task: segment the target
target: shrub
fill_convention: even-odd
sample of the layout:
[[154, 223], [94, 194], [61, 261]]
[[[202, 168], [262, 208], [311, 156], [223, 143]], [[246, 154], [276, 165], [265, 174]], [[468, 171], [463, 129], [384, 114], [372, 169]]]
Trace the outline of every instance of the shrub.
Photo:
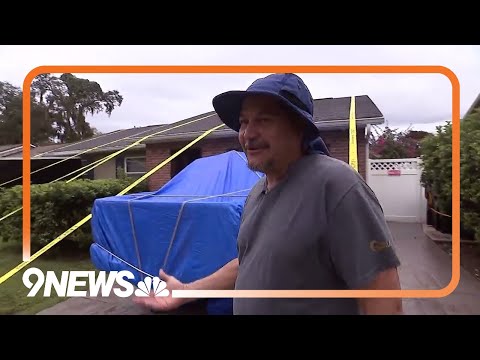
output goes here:
[[[478, 180], [480, 176], [480, 112], [477, 111], [462, 120], [460, 124], [461, 130], [460, 137], [461, 141], [460, 148], [460, 186], [461, 228], [468, 234], [480, 241], [480, 184]], [[421, 152], [421, 158], [423, 162], [423, 168], [421, 182], [426, 189], [433, 197], [434, 209], [451, 216], [452, 200], [452, 125], [448, 123], [437, 128], [436, 134], [428, 136], [422, 141]], [[447, 221], [451, 222], [450, 217]]]
[[[116, 195], [132, 183], [131, 179], [104, 179], [100, 180], [77, 180], [69, 182], [59, 182], [31, 185], [31, 243], [32, 251], [36, 251], [66, 231], [90, 213], [95, 199]], [[0, 222], [0, 240], [21, 243], [22, 235], [22, 212], [20, 211]], [[0, 217], [22, 206], [22, 186], [20, 185], [0, 192]], [[91, 242], [91, 228], [88, 222], [73, 232], [65, 239], [61, 241], [70, 243], [66, 248], [77, 250], [87, 250]], [[131, 193], [147, 191], [146, 183], [142, 182], [128, 192]]]
[[461, 123], [462, 128], [461, 137], [461, 162], [460, 166], [461, 176], [460, 186], [461, 196], [461, 217], [463, 225], [466, 229], [472, 231], [476, 239], [480, 241], [480, 111], [479, 111], [466, 118]]

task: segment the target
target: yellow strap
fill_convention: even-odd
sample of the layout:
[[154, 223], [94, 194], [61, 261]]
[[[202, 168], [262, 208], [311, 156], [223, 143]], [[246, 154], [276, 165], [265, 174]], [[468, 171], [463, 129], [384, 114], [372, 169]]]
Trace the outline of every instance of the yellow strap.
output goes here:
[[[85, 217], [45, 246], [30, 257], [30, 259], [21, 263], [1, 277], [0, 278], [0, 284], [1, 284], [41, 255], [60, 241], [72, 233], [92, 218], [92, 214], [90, 214]], [[122, 196], [137, 185], [142, 181], [153, 174], [183, 152], [212, 132], [224, 126], [224, 123], [208, 130], [181, 149], [145, 174], [119, 193], [115, 196]]]
[[[122, 141], [126, 140], [130, 138], [138, 136], [139, 135], [148, 131], [142, 131], [140, 133], [111, 141], [85, 150], [55, 162], [33, 171], [30, 173], [31, 175], [49, 168], [59, 164], [65, 161], [78, 157], [78, 156], [103, 147]], [[23, 175], [18, 177], [0, 184], [0, 187], [20, 179], [22, 179]], [[56, 150], [60, 150], [61, 149], [56, 149], [35, 155], [31, 158], [35, 158], [45, 154]], [[79, 143], [72, 143], [74, 144], [67, 145], [61, 148], [72, 146]], [[63, 176], [65, 177], [75, 172], [80, 170], [76, 170], [71, 173]], [[86, 140], [87, 141], [93, 138]]]
[[12, 211], [9, 213], [0, 218], [0, 221], [2, 221], [7, 218], [11, 216], [17, 212], [23, 209], [23, 207], [21, 207], [17, 209]]
[[[187, 125], [204, 119], [212, 116], [213, 115], [208, 115], [203, 117], [180, 124], [145, 136], [122, 149], [115, 152], [90, 164], [88, 164], [61, 177], [50, 182], [53, 183], [71, 175], [77, 172], [81, 171], [80, 173], [65, 182], [68, 183], [78, 178], [84, 174], [92, 170], [98, 166], [112, 159], [121, 153], [139, 144], [149, 138], [158, 135], [167, 131]], [[22, 206], [0, 218], [0, 221], [2, 221], [13, 215], [24, 208]], [[99, 147], [95, 147], [88, 150], [89, 151], [95, 149]], [[77, 156], [85, 152], [83, 152], [76, 155]], [[59, 162], [52, 164], [51, 165], [57, 164]], [[103, 145], [110, 144], [108, 143]], [[17, 179], [13, 179], [12, 181]]]
[[358, 172], [358, 164], [357, 143], [356, 126], [355, 103], [355, 98], [353, 95], [351, 98], [350, 112], [349, 133], [349, 162], [350, 166]]

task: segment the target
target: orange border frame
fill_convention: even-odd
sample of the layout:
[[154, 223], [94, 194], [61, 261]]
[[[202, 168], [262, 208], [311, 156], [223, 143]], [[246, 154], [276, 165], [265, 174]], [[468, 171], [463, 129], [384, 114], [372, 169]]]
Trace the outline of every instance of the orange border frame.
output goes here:
[[215, 290], [185, 291], [174, 291], [172, 296], [185, 297], [332, 297], [405, 297], [424, 298], [443, 297], [448, 295], [456, 289], [460, 279], [460, 85], [457, 77], [450, 69], [441, 66], [330, 66], [218, 66], [91, 66], [40, 66], [30, 71], [25, 78], [23, 85], [23, 260], [27, 262], [30, 258], [30, 223], [31, 217], [30, 200], [30, 129], [30, 90], [31, 84], [36, 76], [46, 73], [277, 73], [282, 72], [305, 73], [437, 73], [445, 75], [450, 81], [452, 85], [452, 277], [450, 282], [444, 289], [414, 290], [341, 290], [237, 290], [219, 291]]

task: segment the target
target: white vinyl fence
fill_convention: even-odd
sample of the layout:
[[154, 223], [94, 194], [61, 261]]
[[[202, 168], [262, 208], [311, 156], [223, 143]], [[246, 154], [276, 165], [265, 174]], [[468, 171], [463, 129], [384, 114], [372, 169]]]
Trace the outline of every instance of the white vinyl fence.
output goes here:
[[367, 176], [367, 181], [369, 185], [375, 193], [381, 204], [388, 221], [422, 223], [426, 223], [426, 215], [427, 203], [424, 194], [424, 189], [420, 183], [421, 171], [421, 160], [417, 158], [411, 158], [407, 159], [382, 159], [378, 160], [368, 159]]

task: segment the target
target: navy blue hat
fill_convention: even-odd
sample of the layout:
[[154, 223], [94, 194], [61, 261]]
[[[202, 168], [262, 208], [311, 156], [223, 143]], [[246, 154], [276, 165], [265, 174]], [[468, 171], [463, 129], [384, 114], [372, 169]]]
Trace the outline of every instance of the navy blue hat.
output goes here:
[[290, 109], [299, 115], [305, 121], [306, 127], [305, 140], [309, 142], [319, 137], [319, 131], [314, 123], [313, 116], [313, 98], [308, 88], [299, 76], [294, 74], [288, 73], [286, 74], [272, 74], [256, 80], [244, 91], [229, 91], [218, 95], [213, 98], [213, 106], [220, 119], [230, 128], [238, 132], [240, 127], [239, 116], [243, 100], [248, 95], [262, 94], [274, 96]]

